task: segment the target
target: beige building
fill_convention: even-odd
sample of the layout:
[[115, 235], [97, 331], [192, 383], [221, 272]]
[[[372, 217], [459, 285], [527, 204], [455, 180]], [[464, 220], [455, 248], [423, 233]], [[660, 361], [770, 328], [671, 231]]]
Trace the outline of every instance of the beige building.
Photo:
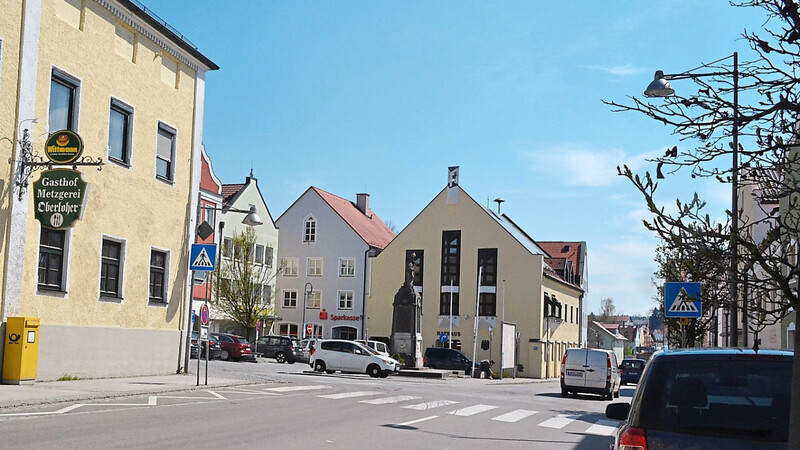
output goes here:
[[[41, 318], [37, 380], [51, 380], [67, 375], [84, 378], [174, 372], [182, 366], [181, 354], [188, 314], [188, 243], [193, 242], [200, 172], [205, 72], [219, 68], [160, 19], [130, 0], [28, 0], [3, 2], [0, 6], [0, 149], [12, 159], [1, 159], [0, 253], [2, 257], [0, 319], [3, 328], [8, 317], [29, 316]], [[103, 160], [102, 171], [93, 166], [77, 166], [88, 185], [81, 218], [69, 229], [44, 228], [36, 218], [32, 183], [40, 177], [44, 168], [29, 163], [43, 160], [44, 142], [49, 132], [69, 129], [82, 137], [85, 146], [81, 162]], [[28, 143], [33, 154], [25, 155]]]
[[[414, 264], [413, 284], [422, 297], [422, 328], [423, 348], [453, 345], [472, 359], [475, 344], [473, 339], [480, 274], [480, 304], [478, 308], [477, 361], [488, 359], [500, 361], [501, 346], [500, 329], [503, 320], [516, 324], [518, 337], [515, 349], [505, 348], [504, 352], [516, 352], [517, 365], [523, 369], [516, 376], [539, 378], [558, 376], [562, 356], [566, 348], [580, 346], [580, 298], [583, 292], [574, 281], [568, 282], [544, 261], [551, 256], [509, 218], [481, 207], [455, 181], [439, 193], [401, 233], [374, 259], [367, 308], [367, 326], [371, 339], [391, 337], [394, 296], [405, 280], [405, 273], [409, 263]], [[450, 336], [446, 344], [439, 338], [442, 334]], [[487, 341], [488, 350], [482, 349], [482, 341]]]

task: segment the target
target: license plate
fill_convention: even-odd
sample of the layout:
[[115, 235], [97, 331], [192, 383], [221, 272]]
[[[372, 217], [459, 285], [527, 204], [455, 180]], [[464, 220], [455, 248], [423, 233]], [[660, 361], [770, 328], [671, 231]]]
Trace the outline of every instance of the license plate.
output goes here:
[[583, 376], [583, 372], [581, 371], [579, 371], [567, 370], [566, 373], [567, 376], [572, 376], [581, 377]]

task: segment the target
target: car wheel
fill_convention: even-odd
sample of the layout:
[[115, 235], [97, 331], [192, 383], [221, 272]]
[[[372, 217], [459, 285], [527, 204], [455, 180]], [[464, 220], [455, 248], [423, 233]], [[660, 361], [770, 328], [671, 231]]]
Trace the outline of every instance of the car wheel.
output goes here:
[[225, 349], [223, 349], [220, 354], [220, 359], [224, 361], [226, 361], [228, 360], [230, 355], [228, 351]]
[[381, 372], [381, 370], [379, 366], [375, 364], [371, 364], [371, 365], [367, 367], [366, 373], [371, 377], [376, 378], [380, 376]]
[[286, 357], [284, 353], [282, 352], [278, 352], [276, 355], [276, 361], [279, 363], [285, 363], [286, 361]]
[[314, 371], [317, 372], [321, 372], [325, 371], [326, 367], [325, 363], [322, 361], [315, 361], [314, 366]]
[[295, 360], [290, 360], [292, 361], [287, 361], [289, 365], [290, 364], [294, 364], [295, 362]]
[[568, 397], [569, 393], [566, 389], [562, 389], [561, 392], [561, 396], [564, 397]]
[[613, 397], [615, 398], [619, 398], [620, 396], [620, 392], [618, 389], [617, 391], [613, 393]]
[[332, 374], [336, 372], [333, 370], [326, 370], [324, 371], [328, 374]]

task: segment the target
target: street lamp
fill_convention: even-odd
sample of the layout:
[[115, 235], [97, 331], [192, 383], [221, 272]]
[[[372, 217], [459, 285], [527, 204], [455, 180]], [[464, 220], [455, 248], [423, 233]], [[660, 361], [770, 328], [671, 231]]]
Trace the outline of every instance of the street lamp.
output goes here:
[[[711, 63], [705, 64], [699, 67], [708, 67], [721, 61], [732, 58], [733, 62], [732, 70], [706, 73], [693, 73], [689, 71], [677, 74], [665, 74], [660, 70], [655, 72], [654, 80], [648, 86], [643, 95], [649, 97], [668, 97], [675, 93], [668, 80], [693, 79], [717, 76], [733, 76], [733, 95], [732, 142], [733, 146], [732, 159], [732, 200], [731, 249], [732, 253], [730, 271], [731, 290], [730, 315], [731, 339], [729, 343], [732, 347], [738, 346], [738, 313], [737, 309], [738, 287], [737, 279], [738, 263], [738, 148], [739, 121], [738, 104], [739, 75], [738, 66], [738, 53], [734, 52], [731, 56], [725, 57]], [[657, 178], [664, 178], [659, 169]], [[676, 151], [671, 155], [676, 157]]]
[[302, 339], [306, 339], [306, 332], [305, 315], [307, 303], [310, 296], [313, 292], [313, 286], [311, 282], [306, 282], [304, 289], [304, 300], [302, 312]]

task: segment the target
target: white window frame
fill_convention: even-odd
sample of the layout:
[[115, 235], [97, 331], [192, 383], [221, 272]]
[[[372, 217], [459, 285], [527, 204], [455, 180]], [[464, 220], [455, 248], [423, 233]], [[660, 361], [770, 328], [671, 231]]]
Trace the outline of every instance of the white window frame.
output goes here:
[[[122, 303], [125, 297], [125, 289], [126, 285], [125, 280], [127, 249], [127, 240], [121, 237], [105, 234], [101, 234], [100, 238], [100, 254], [98, 270], [98, 297], [100, 301]], [[120, 244], [119, 268], [118, 283], [118, 292], [116, 297], [109, 296], [102, 293], [101, 286], [102, 262], [102, 247], [105, 240], [115, 242]], [[147, 267], [149, 268], [149, 263]]]
[[295, 257], [291, 257], [289, 258], [284, 258], [286, 264], [283, 268], [283, 277], [289, 277], [295, 278], [298, 276], [299, 268], [299, 259]]
[[[176, 157], [178, 145], [178, 129], [158, 119], [157, 123], [155, 141], [156, 139], [154, 157], [154, 175], [157, 180], [170, 184], [174, 184], [175, 180], [175, 175]], [[158, 174], [158, 168], [157, 161], [159, 158], [158, 151], [159, 130], [164, 130], [172, 135], [171, 155], [169, 165], [168, 173], [166, 177]]]
[[[341, 290], [337, 292], [338, 303], [337, 301], [337, 310], [353, 310], [354, 298], [354, 291], [350, 290]], [[346, 297], [349, 293], [349, 301]], [[349, 307], [347, 307], [348, 300], [349, 302]], [[343, 295], [345, 298], [343, 300]]]
[[308, 216], [303, 222], [303, 230], [302, 238], [303, 242], [308, 243], [313, 243], [318, 241], [316, 239], [318, 230], [316, 218], [315, 220], [313, 216]]
[[[222, 244], [222, 258], [232, 260], [235, 255], [235, 248], [233, 244], [233, 239], [229, 237], [223, 237]], [[230, 249], [229, 254], [225, 256], [225, 251], [226, 247]]]
[[[321, 257], [307, 257], [307, 267], [306, 276], [311, 277], [319, 278], [323, 277], [323, 273], [324, 259]], [[312, 274], [312, 260], [314, 263], [313, 265], [315, 270], [314, 270]]]
[[[148, 281], [147, 296], [148, 306], [163, 307], [167, 306], [169, 303], [169, 286], [170, 272], [171, 250], [152, 246], [150, 248], [150, 252], [147, 257], [148, 277]], [[154, 302], [150, 301], [149, 282], [150, 282], [149, 277], [150, 259], [153, 251], [161, 252], [166, 254], [165, 261], [163, 286], [164, 296], [163, 302]]]
[[262, 285], [262, 290], [261, 295], [262, 293], [261, 304], [265, 306], [266, 306], [270, 305], [272, 298], [272, 294], [273, 286], [268, 284], [264, 284], [266, 285]]
[[350, 278], [355, 277], [355, 266], [356, 262], [355, 258], [339, 258], [339, 272], [338, 276], [341, 278]]
[[310, 293], [308, 300], [307, 309], [320, 309], [321, 305], [322, 291], [318, 290], [315, 290]]
[[70, 276], [69, 275], [70, 259], [71, 255], [70, 248], [72, 228], [66, 229], [64, 231], [64, 243], [62, 255], [62, 278], [61, 282], [62, 290], [39, 289], [38, 268], [38, 259], [41, 236], [41, 227], [40, 225], [37, 240], [37, 256], [36, 279], [36, 294], [66, 298], [68, 297]]
[[[128, 119], [127, 142], [127, 161], [110, 157], [110, 147], [108, 148], [107, 157], [109, 161], [126, 168], [131, 168], [133, 164], [134, 133], [135, 113], [135, 108], [127, 102], [123, 101], [116, 97], [111, 96], [109, 106], [109, 114], [112, 108], [122, 111], [126, 114]], [[110, 134], [110, 116], [109, 118], [109, 136]]]
[[[283, 289], [281, 294], [282, 302], [282, 307], [285, 309], [297, 309], [297, 304], [298, 296], [297, 298], [298, 291], [295, 289]], [[287, 295], [289, 295], [289, 300], [292, 294], [294, 294], [294, 305], [287, 304]]]
[[[73, 129], [74, 133], [79, 133], [80, 118], [81, 90], [82, 83], [79, 78], [56, 66], [52, 65], [51, 66], [48, 88], [49, 88], [52, 84], [54, 78], [58, 78], [65, 83], [71, 84], [74, 89], [74, 109], [72, 113]], [[50, 125], [49, 121], [50, 117], [50, 109], [51, 97], [48, 89], [47, 120], [46, 129], [50, 133]]]
[[[264, 263], [265, 257], [265, 246], [261, 244], [255, 244], [254, 257], [255, 263], [261, 265], [265, 264]], [[261, 252], [261, 256], [259, 260], [259, 257], [259, 249]]]

